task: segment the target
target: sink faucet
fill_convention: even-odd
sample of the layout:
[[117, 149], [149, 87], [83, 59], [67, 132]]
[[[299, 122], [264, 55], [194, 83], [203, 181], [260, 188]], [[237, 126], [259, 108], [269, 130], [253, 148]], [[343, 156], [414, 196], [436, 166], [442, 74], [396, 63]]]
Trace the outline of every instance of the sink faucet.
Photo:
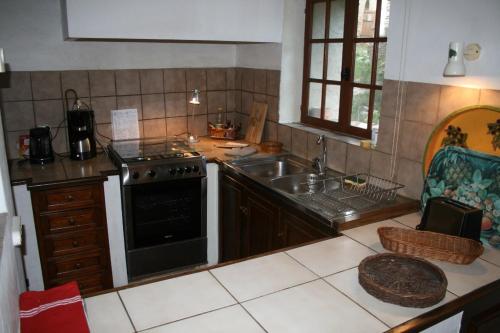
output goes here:
[[313, 161], [313, 166], [317, 171], [320, 176], [324, 175], [326, 171], [327, 151], [325, 140], [325, 136], [324, 135], [320, 135], [317, 139], [317, 144], [320, 145], [320, 156], [315, 158]]

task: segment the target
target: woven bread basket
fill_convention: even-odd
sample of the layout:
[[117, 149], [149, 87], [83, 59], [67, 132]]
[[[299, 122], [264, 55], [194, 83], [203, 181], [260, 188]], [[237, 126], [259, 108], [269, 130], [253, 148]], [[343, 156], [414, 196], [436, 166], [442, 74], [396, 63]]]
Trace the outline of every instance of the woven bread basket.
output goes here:
[[451, 262], [451, 263], [467, 265], [471, 263], [482, 254], [484, 249], [481, 243], [470, 239], [432, 232], [393, 227], [381, 227], [377, 229], [381, 243], [384, 248], [391, 251], [404, 254]]

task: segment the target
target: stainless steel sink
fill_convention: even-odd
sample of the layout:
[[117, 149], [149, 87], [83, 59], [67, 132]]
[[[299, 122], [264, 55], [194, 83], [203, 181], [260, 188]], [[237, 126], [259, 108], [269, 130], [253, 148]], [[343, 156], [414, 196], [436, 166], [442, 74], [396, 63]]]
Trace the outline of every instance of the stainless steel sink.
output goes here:
[[289, 175], [299, 174], [307, 172], [309, 168], [302, 163], [295, 160], [288, 155], [271, 157], [262, 158], [245, 160], [233, 161], [232, 164], [251, 176], [254, 176], [262, 178], [274, 178]]
[[335, 178], [327, 176], [321, 177], [313, 173], [302, 173], [304, 174], [299, 174], [281, 177], [273, 179], [270, 182], [272, 187], [290, 194], [312, 193], [316, 193], [332, 191], [338, 189], [340, 185], [339, 181]]

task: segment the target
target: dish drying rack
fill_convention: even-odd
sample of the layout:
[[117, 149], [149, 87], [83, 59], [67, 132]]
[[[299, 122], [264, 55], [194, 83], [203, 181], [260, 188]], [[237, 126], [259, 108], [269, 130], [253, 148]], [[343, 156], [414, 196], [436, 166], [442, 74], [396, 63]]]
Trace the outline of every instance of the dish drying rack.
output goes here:
[[341, 216], [346, 216], [372, 207], [377, 203], [388, 201], [393, 201], [396, 197], [398, 190], [404, 187], [404, 185], [382, 178], [362, 173], [359, 174], [321, 179], [317, 175], [311, 174], [306, 183], [301, 183], [310, 191], [298, 195], [298, 200], [306, 204], [311, 208], [319, 211], [332, 219]]

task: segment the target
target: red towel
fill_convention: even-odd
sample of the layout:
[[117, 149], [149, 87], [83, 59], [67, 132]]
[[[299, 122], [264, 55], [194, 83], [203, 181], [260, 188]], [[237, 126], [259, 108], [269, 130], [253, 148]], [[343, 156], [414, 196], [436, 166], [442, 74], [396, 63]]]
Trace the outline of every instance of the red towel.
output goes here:
[[65, 333], [69, 332], [76, 333], [90, 333], [83, 307], [82, 297], [81, 297], [77, 283], [75, 281], [44, 291], [33, 291], [25, 292], [20, 295], [20, 311], [21, 333]]

